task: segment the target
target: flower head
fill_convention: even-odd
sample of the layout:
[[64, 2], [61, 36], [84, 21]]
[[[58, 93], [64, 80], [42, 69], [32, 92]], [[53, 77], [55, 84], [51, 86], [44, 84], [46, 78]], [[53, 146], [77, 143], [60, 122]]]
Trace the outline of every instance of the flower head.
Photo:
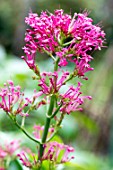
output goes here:
[[33, 153], [30, 149], [26, 148], [24, 149], [18, 154], [17, 155], [24, 166], [31, 168], [37, 164], [37, 155]]
[[65, 66], [68, 64], [68, 60], [75, 63], [75, 68], [78, 72], [78, 76], [84, 76], [84, 73], [88, 71], [93, 70], [92, 69], [88, 63], [92, 60], [92, 58], [90, 54], [89, 56], [90, 51], [100, 49], [103, 47], [104, 40], [105, 38], [105, 34], [98, 25], [93, 25], [93, 21], [92, 19], [88, 17], [88, 13], [87, 12], [81, 13], [74, 13], [73, 17], [70, 16], [72, 15], [65, 14], [63, 10], [61, 8], [60, 10], [56, 10], [55, 9], [54, 14], [47, 12], [42, 12], [40, 16], [38, 16], [38, 14], [30, 12], [28, 17], [26, 17], [25, 21], [28, 26], [29, 24], [30, 28], [26, 30], [25, 40], [26, 44], [24, 48], [23, 48], [26, 55], [26, 57], [21, 57], [25, 60], [29, 67], [35, 69], [36, 66], [35, 61], [36, 53], [37, 51], [41, 52], [45, 52], [51, 56], [55, 55], [56, 56], [60, 58], [59, 65], [60, 66]]
[[[44, 149], [45, 147], [44, 153], [42, 159], [43, 160], [48, 160], [53, 161], [59, 163], [63, 163], [68, 162], [75, 157], [73, 156], [69, 157], [69, 154], [72, 152], [74, 152], [74, 148], [67, 145], [65, 145], [61, 143], [55, 142], [49, 142], [51, 143], [44, 144]], [[59, 157], [60, 155], [60, 159], [59, 161]]]
[[28, 116], [28, 114], [26, 113], [24, 113], [24, 108], [28, 106], [30, 103], [31, 105], [33, 98], [31, 101], [30, 99], [26, 97], [27, 98], [24, 98], [24, 94], [25, 93], [21, 92], [21, 87], [17, 85], [18, 86], [14, 86], [14, 84], [12, 80], [8, 80], [7, 83], [4, 83], [4, 88], [0, 88], [0, 108], [2, 109], [6, 112], [12, 113], [14, 115], [20, 114], [22, 116]]
[[82, 92], [80, 92], [80, 89], [81, 83], [79, 82], [77, 87], [70, 86], [68, 90], [63, 94], [59, 95], [61, 96], [62, 108], [61, 106], [60, 111], [65, 113], [70, 114], [72, 112], [79, 110], [81, 111], [82, 109], [80, 106], [84, 103], [84, 99], [92, 99], [91, 96], [81, 96]]
[[[44, 126], [37, 125], [33, 125], [35, 126], [32, 128], [34, 128], [34, 132], [33, 133], [35, 137], [35, 138], [40, 139], [42, 138], [42, 135], [44, 130]], [[52, 127], [50, 127], [48, 131], [47, 139], [48, 137], [49, 139], [52, 135], [54, 131], [54, 128]]]
[[2, 160], [2, 161], [6, 159], [8, 158], [6, 157], [13, 157], [19, 148], [20, 146], [20, 142], [16, 140], [14, 140], [8, 143], [6, 143], [2, 146], [0, 146], [0, 160]]
[[9, 155], [13, 155], [15, 151], [16, 152], [19, 148], [20, 146], [20, 142], [18, 140], [14, 140], [10, 142], [11, 143], [6, 144], [5, 148], [6, 146], [6, 151]]
[[47, 94], [45, 95], [56, 93], [58, 92], [62, 85], [64, 85], [64, 83], [66, 79], [69, 75], [69, 72], [67, 71], [62, 72], [62, 74], [60, 78], [59, 77], [59, 71], [55, 71], [54, 73], [50, 72], [43, 72], [41, 75], [41, 79], [39, 81], [38, 87], [39, 86], [41, 87], [40, 92], [41, 90], [42, 94]]

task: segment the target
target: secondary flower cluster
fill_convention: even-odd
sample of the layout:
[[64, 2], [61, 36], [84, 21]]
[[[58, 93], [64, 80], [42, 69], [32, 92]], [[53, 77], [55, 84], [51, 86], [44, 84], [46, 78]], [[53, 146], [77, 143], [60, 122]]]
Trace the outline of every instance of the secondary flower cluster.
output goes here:
[[31, 168], [37, 164], [37, 155], [33, 153], [30, 149], [26, 148], [25, 149], [21, 149], [23, 150], [18, 154], [17, 155], [24, 166]]
[[14, 158], [15, 156], [16, 158], [16, 153], [20, 146], [20, 145], [19, 141], [15, 140], [14, 140], [10, 142], [8, 142], [0, 146], [0, 170], [4, 170], [6, 169], [1, 167], [5, 167], [4, 163], [10, 158], [10, 160]]
[[[89, 96], [81, 96], [82, 92], [80, 90], [81, 83], [79, 82], [77, 86], [78, 87], [70, 86], [69, 89], [64, 93], [59, 93], [60, 88], [63, 86], [65, 81], [69, 74], [69, 72], [64, 72], [61, 77], [62, 78], [58, 79], [58, 72], [53, 72], [55, 73], [49, 72], [43, 72], [41, 76], [41, 78], [38, 85], [40, 88], [39, 92], [38, 93], [35, 89], [34, 92], [33, 96], [31, 99], [27, 98], [24, 98], [24, 93], [21, 92], [20, 90], [21, 90], [20, 86], [14, 86], [14, 85], [13, 81], [9, 80], [8, 83], [5, 83], [3, 88], [0, 89], [0, 108], [1, 108], [6, 112], [8, 112], [16, 116], [16, 115], [27, 116], [29, 115], [28, 111], [24, 112], [24, 108], [28, 106], [32, 108], [33, 109], [37, 109], [42, 105], [48, 104], [47, 103], [46, 98], [47, 100], [47, 95], [55, 94], [57, 97], [58, 103], [56, 104], [63, 106], [60, 108], [60, 112], [68, 113], [69, 115], [72, 111], [81, 110], [82, 110], [82, 108], [78, 107], [84, 103], [84, 99], [91, 99], [91, 97]], [[40, 101], [39, 98], [40, 96], [44, 96], [43, 97]], [[49, 80], [47, 83], [47, 79]], [[38, 100], [38, 101], [36, 100], [37, 98]]]
[[14, 153], [15, 152], [16, 152], [19, 147], [20, 146], [19, 141], [15, 140], [13, 141], [9, 142], [11, 143], [7, 143], [3, 146], [0, 146], [0, 159], [3, 159], [8, 156], [12, 156]]
[[[1, 108], [5, 111], [11, 113], [15, 114], [13, 115], [19, 114], [23, 115], [23, 109], [27, 106], [28, 106], [29, 101], [28, 101], [27, 97], [24, 101], [23, 95], [24, 97], [24, 93], [21, 93], [21, 87], [19, 86], [14, 86], [14, 85], [13, 81], [9, 80], [8, 79], [7, 83], [4, 83], [4, 88], [1, 88], [0, 91], [0, 108]], [[16, 106], [15, 110], [14, 111], [14, 106]]]
[[80, 107], [84, 102], [85, 99], [87, 99], [91, 100], [93, 98], [90, 96], [81, 96], [82, 92], [80, 92], [80, 89], [81, 83], [79, 82], [77, 87], [70, 86], [68, 90], [63, 94], [61, 94], [61, 98], [62, 106], [60, 110], [61, 112], [69, 114], [72, 112], [78, 111], [76, 110], [82, 111], [82, 108]]
[[64, 163], [69, 161], [74, 158], [74, 156], [70, 157], [68, 157], [71, 152], [74, 152], [74, 148], [67, 145], [61, 144], [63, 143], [53, 142], [49, 142], [51, 143], [44, 144], [44, 153], [42, 159], [43, 160], [48, 160], [53, 161], [59, 163]]
[[[44, 126], [36, 125], [34, 125], [33, 129], [34, 127], [34, 129], [33, 133], [35, 137], [35, 138], [40, 139], [42, 138], [43, 130], [44, 130]], [[49, 127], [47, 138], [50, 138], [52, 135], [54, 131], [54, 128], [52, 126], [50, 129]]]
[[[74, 156], [70, 156], [70, 153], [74, 152], [74, 148], [67, 145], [62, 144], [64, 143], [53, 142], [49, 142], [51, 143], [44, 144], [44, 153], [42, 159], [41, 157], [42, 162], [44, 160], [54, 161], [52, 162], [56, 163], [54, 162], [59, 163], [64, 163], [70, 161], [72, 159], [74, 159]], [[37, 166], [37, 154], [32, 152], [30, 149], [25, 149], [24, 151], [24, 149], [16, 156], [18, 156], [24, 166], [31, 168]], [[32, 161], [31, 159], [32, 157]]]
[[41, 88], [41, 90], [39, 90], [43, 93], [42, 94], [50, 95], [49, 94], [57, 93], [62, 86], [63, 85], [65, 84], [65, 80], [68, 78], [69, 74], [69, 72], [65, 71], [67, 72], [63, 72], [61, 77], [59, 79], [59, 71], [54, 71], [56, 72], [51, 73], [53, 72], [44, 72], [41, 74], [41, 78], [40, 78], [38, 86], [42, 87]]
[[26, 44], [24, 48], [23, 48], [26, 55], [26, 57], [22, 56], [23, 59], [25, 60], [29, 67], [35, 70], [36, 69], [36, 65], [35, 61], [36, 53], [37, 51], [41, 52], [45, 52], [51, 56], [56, 56], [60, 58], [59, 66], [66, 66], [68, 63], [68, 61], [76, 63], [75, 64], [75, 68], [77, 72], [78, 76], [84, 76], [85, 72], [92, 70], [94, 69], [90, 67], [89, 63], [92, 59], [91, 55], [89, 55], [90, 51], [100, 49], [103, 47], [104, 40], [105, 38], [105, 34], [98, 25], [92, 25], [93, 21], [92, 19], [88, 17], [88, 13], [87, 12], [81, 13], [74, 13], [74, 15], [72, 19], [71, 15], [65, 14], [63, 10], [62, 9], [60, 10], [56, 10], [55, 9], [54, 14], [47, 12], [42, 12], [40, 16], [38, 16], [38, 14], [30, 12], [28, 17], [26, 17], [25, 21], [30, 27], [30, 29], [27, 29], [25, 38]]
[[0, 108], [4, 110], [5, 112], [13, 114], [15, 116], [19, 114], [21, 116], [27, 116], [29, 115], [28, 111], [25, 112], [24, 109], [28, 106], [31, 108], [27, 110], [37, 109], [42, 105], [46, 104], [45, 100], [36, 100], [43, 94], [40, 92], [36, 92], [36, 90], [34, 90], [34, 93], [32, 97], [31, 98], [25, 97], [23, 96], [25, 95], [24, 92], [21, 92], [21, 87], [17, 85], [18, 86], [14, 86], [14, 84], [12, 80], [8, 80], [7, 83], [4, 83], [4, 88], [0, 88]]
[[56, 104], [60, 105], [61, 103], [62, 107], [61, 106], [60, 111], [66, 113], [70, 114], [70, 113], [78, 110], [82, 110], [82, 108], [78, 107], [84, 103], [84, 99], [92, 99], [91, 96], [84, 96], [80, 95], [82, 94], [81, 90], [80, 92], [81, 84], [79, 81], [77, 87], [75, 87], [71, 85], [66, 92], [62, 94], [62, 93], [59, 92], [60, 88], [64, 85], [69, 76], [69, 72], [63, 72], [60, 78], [59, 79], [58, 73], [56, 70], [54, 73], [50, 72], [44, 72], [41, 74], [41, 78], [38, 85], [39, 86], [41, 87], [40, 91], [42, 94], [48, 96], [46, 95], [56, 94], [58, 101], [58, 103]]

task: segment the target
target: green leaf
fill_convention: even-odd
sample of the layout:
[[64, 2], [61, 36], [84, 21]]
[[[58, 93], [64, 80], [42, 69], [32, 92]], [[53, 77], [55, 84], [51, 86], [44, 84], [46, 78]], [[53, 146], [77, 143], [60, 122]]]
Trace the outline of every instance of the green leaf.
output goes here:
[[83, 166], [85, 165], [81, 165], [74, 163], [69, 162], [65, 164], [64, 170], [70, 170], [68, 169], [73, 170], [85, 170], [87, 169]]
[[[40, 166], [40, 170], [56, 170], [55, 165], [54, 167], [54, 162], [48, 161], [49, 160], [44, 160], [42, 163], [41, 168]], [[33, 169], [36, 170], [38, 169]]]
[[6, 169], [9, 170], [23, 170], [23, 169], [18, 160], [16, 158], [14, 161], [13, 159], [10, 163], [8, 168]]
[[62, 139], [57, 135], [55, 135], [50, 142], [55, 141], [59, 143], [63, 143]]

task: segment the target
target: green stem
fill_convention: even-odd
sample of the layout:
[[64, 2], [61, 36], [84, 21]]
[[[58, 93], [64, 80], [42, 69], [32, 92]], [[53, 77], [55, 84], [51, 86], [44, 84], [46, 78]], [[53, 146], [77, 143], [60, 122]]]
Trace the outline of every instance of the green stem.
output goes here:
[[43, 136], [42, 139], [42, 143], [40, 144], [39, 155], [39, 159], [40, 161], [43, 155], [44, 149], [43, 143], [44, 145], [45, 142], [47, 137], [48, 131], [50, 124], [50, 120], [52, 119], [48, 118], [46, 120]]
[[74, 72], [70, 74], [68, 78], [63, 82], [63, 86], [64, 85], [69, 81], [73, 79], [73, 78], [77, 76], [77, 74], [74, 70]]
[[25, 116], [22, 117], [21, 127], [24, 127], [25, 121]]
[[[50, 125], [51, 119], [54, 118], [50, 116], [52, 116], [53, 108], [54, 110], [55, 97], [56, 96], [52, 95], [50, 101], [50, 103], [47, 115], [46, 116], [46, 121], [43, 133], [42, 138], [42, 140], [40, 144], [39, 153], [39, 158], [40, 162], [43, 155], [44, 150], [44, 146], [43, 146], [46, 141], [47, 136]], [[60, 58], [55, 58], [57, 59], [53, 58], [53, 56], [51, 57], [55, 60], [54, 71], [57, 71], [58, 69], [58, 65]], [[54, 80], [56, 85], [56, 78]], [[56, 114], [55, 112], [54, 116]]]
[[38, 65], [35, 66], [37, 67], [33, 70], [35, 74], [39, 77], [40, 80], [41, 78], [40, 71], [38, 67]]
[[[51, 136], [47, 141], [48, 142], [55, 136], [59, 129], [60, 128], [62, 127], [60, 126], [62, 122], [64, 117], [64, 113], [62, 113], [60, 118], [58, 122], [57, 121], [57, 125], [56, 128], [54, 132]], [[51, 117], [52, 118], [56, 115], [62, 105], [63, 104], [61, 104], [54, 113]]]
[[39, 153], [39, 159], [40, 161], [43, 155], [44, 150], [44, 146], [43, 145], [46, 141], [47, 136], [50, 125], [51, 117], [54, 106], [54, 101], [55, 97], [53, 94], [51, 97], [50, 104], [46, 118], [46, 121], [43, 133], [42, 140], [40, 144]]
[[66, 46], [71, 44], [73, 41], [74, 40], [70, 41], [66, 43], [62, 44], [62, 46]]
[[56, 59], [54, 67], [54, 71], [57, 71], [58, 69], [58, 64], [60, 60], [60, 58], [56, 58]]
[[44, 52], [48, 55], [55, 61], [55, 59], [53, 55], [47, 51], [43, 49]]
[[25, 134], [28, 138], [37, 143], [40, 144], [40, 142], [41, 141], [37, 140], [30, 135], [28, 133], [24, 128], [20, 126], [16, 120], [17, 119], [12, 118], [12, 116], [11, 115], [7, 113], [7, 115], [11, 118], [9, 119], [13, 120], [14, 124]]
[[51, 137], [47, 139], [47, 143], [48, 142], [55, 136], [58, 131], [58, 127], [51, 136]]
[[54, 117], [58, 112], [60, 109], [62, 105], [62, 103], [56, 108], [55, 112], [51, 115], [51, 118], [55, 118]]
[[[54, 67], [54, 72], [58, 70], [58, 64], [60, 60], [60, 58], [56, 57], [56, 59]], [[57, 84], [56, 86], [57, 83], [57, 79], [58, 78], [54, 77], [54, 84], [56, 88]], [[56, 100], [57, 102], [57, 99]]]
[[57, 126], [58, 128], [61, 124], [63, 120], [65, 113], [62, 113], [58, 122], [57, 121]]

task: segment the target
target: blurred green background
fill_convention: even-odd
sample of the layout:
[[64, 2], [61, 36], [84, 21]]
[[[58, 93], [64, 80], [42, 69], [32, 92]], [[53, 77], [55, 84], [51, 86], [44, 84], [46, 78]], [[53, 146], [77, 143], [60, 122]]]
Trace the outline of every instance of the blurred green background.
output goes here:
[[[37, 83], [34, 83], [31, 78], [33, 74], [31, 70], [29, 70], [25, 63], [20, 58], [21, 55], [23, 55], [22, 47], [24, 46], [24, 36], [26, 28], [24, 21], [25, 16], [27, 16], [29, 11], [31, 10], [40, 14], [41, 11], [48, 10], [52, 12], [56, 9], [62, 8], [67, 13], [82, 12], [85, 8], [90, 12], [89, 16], [93, 18], [94, 24], [101, 23], [106, 34], [106, 48], [102, 49], [102, 51], [98, 51], [93, 54], [94, 59], [91, 64], [95, 69], [93, 72], [88, 73], [89, 80], [85, 81], [81, 80], [84, 84], [83, 88], [84, 94], [93, 96], [93, 100], [85, 103], [83, 112], [72, 113], [71, 115], [66, 117], [63, 123], [63, 129], [59, 133], [64, 142], [71, 145], [75, 148], [75, 158], [72, 165], [69, 164], [65, 167], [60, 167], [61, 169], [84, 170], [113, 170], [113, 74], [113, 6], [113, 0], [54, 0], [0, 0], [0, 87], [8, 79], [12, 79], [16, 84], [20, 84], [25, 91], [26, 91], [28, 95], [32, 94], [33, 88], [36, 88]], [[0, 139], [3, 140], [6, 138], [12, 138], [16, 135], [16, 138], [22, 138], [20, 133], [16, 127], [12, 123], [2, 111], [0, 113]], [[27, 127], [31, 133], [32, 131], [32, 126], [38, 123], [43, 124], [44, 122], [43, 109], [37, 112], [39, 113], [34, 112], [31, 117], [27, 118]], [[41, 70], [45, 70], [45, 64], [46, 66], [46, 70], [52, 69], [51, 61], [49, 59], [46, 55], [38, 54], [37, 61], [41, 69]], [[29, 141], [23, 134], [23, 141], [29, 146]], [[71, 69], [71, 64], [68, 69], [72, 70]]]

